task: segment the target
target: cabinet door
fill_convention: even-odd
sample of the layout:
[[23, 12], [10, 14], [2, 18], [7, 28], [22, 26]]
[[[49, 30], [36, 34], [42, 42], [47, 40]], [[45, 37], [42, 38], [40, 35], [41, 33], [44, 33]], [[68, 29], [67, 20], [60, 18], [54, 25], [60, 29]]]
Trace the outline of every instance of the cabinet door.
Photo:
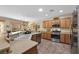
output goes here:
[[36, 41], [36, 35], [32, 35], [32, 40], [35, 41]]
[[70, 44], [70, 34], [65, 34], [65, 43]]
[[51, 20], [48, 20], [43, 22], [43, 27], [46, 28], [51, 28], [52, 26]]
[[69, 18], [65, 19], [66, 24], [65, 22], [66, 26], [64, 27], [69, 28], [71, 27], [71, 18]]
[[46, 28], [49, 28], [49, 21], [46, 21]]
[[46, 39], [46, 33], [42, 33], [42, 38], [45, 39]]
[[65, 34], [61, 34], [60, 37], [60, 42], [65, 43]]
[[53, 27], [52, 26], [52, 22], [53, 21], [49, 20], [49, 28]]
[[63, 28], [65, 28], [65, 19], [61, 19], [60, 23], [60, 27]]
[[46, 34], [47, 39], [50, 40], [51, 39], [51, 35], [48, 31]]

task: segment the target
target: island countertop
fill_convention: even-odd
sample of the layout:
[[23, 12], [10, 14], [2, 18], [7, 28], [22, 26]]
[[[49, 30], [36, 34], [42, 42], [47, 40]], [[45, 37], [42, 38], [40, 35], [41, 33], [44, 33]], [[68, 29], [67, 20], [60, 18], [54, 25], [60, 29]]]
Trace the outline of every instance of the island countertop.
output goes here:
[[12, 50], [11, 54], [21, 54], [25, 52], [26, 51], [27, 51], [38, 44], [37, 42], [30, 40], [15, 40], [9, 44], [11, 45], [10, 48], [11, 52]]

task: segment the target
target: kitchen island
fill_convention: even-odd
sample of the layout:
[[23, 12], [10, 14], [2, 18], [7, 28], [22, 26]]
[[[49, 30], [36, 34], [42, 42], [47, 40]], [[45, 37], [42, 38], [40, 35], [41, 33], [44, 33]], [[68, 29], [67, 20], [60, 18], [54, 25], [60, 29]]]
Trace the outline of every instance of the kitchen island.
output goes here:
[[38, 43], [34, 41], [30, 40], [15, 40], [11, 42], [10, 45], [10, 50], [12, 51], [11, 54], [36, 54], [37, 52], [37, 45]]

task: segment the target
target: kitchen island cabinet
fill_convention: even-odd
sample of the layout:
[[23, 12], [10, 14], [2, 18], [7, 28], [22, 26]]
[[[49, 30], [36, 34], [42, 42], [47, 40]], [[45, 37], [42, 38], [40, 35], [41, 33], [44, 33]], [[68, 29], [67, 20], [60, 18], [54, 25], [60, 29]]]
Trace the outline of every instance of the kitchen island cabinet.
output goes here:
[[31, 40], [35, 41], [39, 43], [41, 43], [41, 33], [36, 33], [38, 34], [32, 34], [32, 36]]

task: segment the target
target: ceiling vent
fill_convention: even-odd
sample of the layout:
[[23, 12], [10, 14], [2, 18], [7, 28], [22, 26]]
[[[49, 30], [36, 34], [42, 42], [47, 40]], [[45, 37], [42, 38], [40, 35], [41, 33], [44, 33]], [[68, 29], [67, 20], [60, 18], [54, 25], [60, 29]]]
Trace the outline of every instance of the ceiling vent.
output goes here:
[[52, 9], [50, 9], [49, 12], [54, 12], [54, 10]]

